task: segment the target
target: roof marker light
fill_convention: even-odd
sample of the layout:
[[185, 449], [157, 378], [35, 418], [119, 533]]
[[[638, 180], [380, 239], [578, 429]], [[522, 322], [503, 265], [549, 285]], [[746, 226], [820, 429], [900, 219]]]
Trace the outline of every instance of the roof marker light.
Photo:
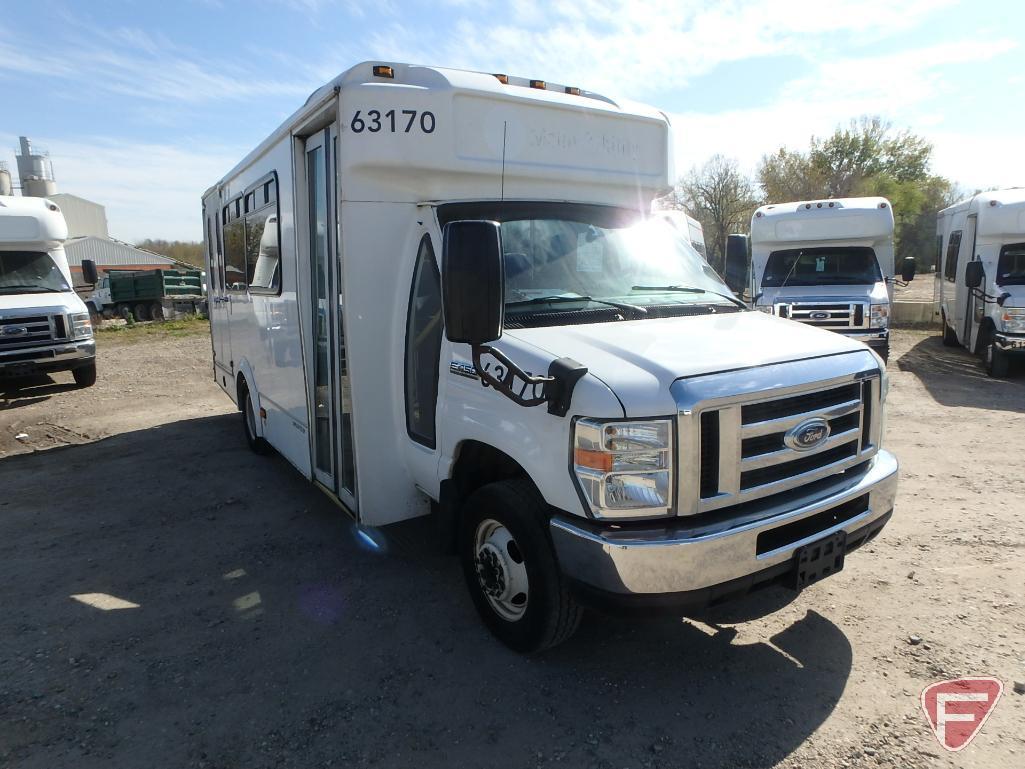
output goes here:
[[578, 96], [582, 95], [582, 92], [580, 88], [567, 86], [564, 90], [566, 94]]
[[831, 208], [833, 208], [835, 204], [832, 201], [828, 203], [828, 207]]
[[998, 205], [998, 201], [996, 200], [991, 200], [990, 199], [989, 204], [991, 207], [994, 207]]
[[880, 209], [884, 209], [887, 208], [887, 203], [885, 202], [880, 202], [878, 206]]
[[542, 80], [532, 79], [530, 82], [530, 88], [541, 89], [543, 90], [546, 89], [546, 82]]
[[508, 75], [504, 74], [499, 74], [497, 73], [493, 75], [501, 84], [508, 85], [509, 83], [509, 79]]
[[822, 203], [820, 202], [818, 203], [817, 204], [817, 208], [821, 209], [822, 207]]
[[809, 203], [808, 202], [805, 206], [806, 209], [810, 209], [811, 208], [811, 204]]
[[387, 65], [375, 65], [373, 68], [373, 75], [377, 77], [394, 78], [394, 71], [392, 67]]

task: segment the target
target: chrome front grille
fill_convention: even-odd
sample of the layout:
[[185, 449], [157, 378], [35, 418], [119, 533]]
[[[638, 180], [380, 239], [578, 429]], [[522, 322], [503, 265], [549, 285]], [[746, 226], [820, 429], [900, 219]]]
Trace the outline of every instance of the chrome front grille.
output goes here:
[[863, 303], [809, 303], [794, 302], [775, 304], [775, 314], [787, 318], [813, 326], [831, 329], [854, 329], [867, 328], [869, 319], [867, 309]]
[[47, 345], [53, 342], [67, 338], [67, 326], [63, 315], [34, 314], [25, 316], [9, 317], [0, 317], [0, 355]]
[[[734, 395], [718, 395], [728, 387], [730, 373], [675, 384], [674, 394], [681, 405], [679, 429], [681, 452], [693, 451], [680, 456], [679, 515], [692, 515], [765, 499], [842, 473], [874, 456], [878, 447], [880, 382], [878, 366], [861, 353], [757, 368], [731, 375], [748, 390]], [[810, 420], [828, 425], [828, 436], [808, 449], [784, 442], [787, 433]], [[817, 368], [827, 375], [849, 367], [851, 371], [799, 385], [785, 385], [786, 373], [814, 372]]]

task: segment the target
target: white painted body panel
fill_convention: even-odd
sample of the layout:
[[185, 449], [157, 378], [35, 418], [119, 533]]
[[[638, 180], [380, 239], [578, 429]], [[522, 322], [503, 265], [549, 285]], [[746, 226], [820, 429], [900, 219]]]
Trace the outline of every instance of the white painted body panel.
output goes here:
[[869, 197], [814, 201], [803, 201], [761, 206], [751, 220], [752, 296], [763, 295], [757, 300], [758, 305], [770, 306], [775, 302], [803, 298], [808, 287], [764, 287], [761, 283], [769, 257], [773, 251], [816, 246], [863, 246], [874, 249], [883, 278], [886, 296], [880, 301], [879, 286], [831, 286], [813, 287], [815, 296], [834, 296], [864, 301], [869, 294], [873, 303], [887, 303], [892, 300], [892, 286], [884, 280], [893, 277], [895, 268], [893, 239], [894, 223], [892, 207], [885, 198]]
[[[592, 371], [576, 385], [569, 417], [551, 416], [544, 407], [523, 408], [475, 380], [450, 373], [449, 364], [470, 361], [469, 347], [441, 342], [436, 449], [413, 442], [406, 432], [404, 377], [405, 328], [417, 248], [426, 234], [440, 261], [442, 237], [434, 206], [447, 201], [528, 200], [605, 204], [649, 211], [652, 199], [669, 187], [673, 175], [668, 121], [659, 111], [589, 95], [579, 96], [501, 84], [491, 75], [396, 64], [394, 82], [374, 79], [365, 63], [341, 75], [318, 92], [274, 134], [204, 195], [204, 215], [216, 217], [221, 205], [270, 172], [277, 172], [282, 288], [280, 297], [231, 294], [210, 284], [215, 378], [237, 400], [236, 382], [241, 375], [267, 416], [258, 427], [264, 437], [308, 477], [312, 477], [311, 438], [312, 296], [305, 195], [300, 178], [305, 126], [329, 109], [338, 125], [337, 229], [340, 295], [353, 414], [357, 499], [350, 507], [361, 522], [377, 526], [427, 513], [464, 442], [475, 439], [502, 450], [522, 466], [551, 505], [577, 515], [584, 515], [569, 467], [572, 417], [670, 416], [676, 409], [668, 386], [678, 377], [863, 349], [832, 334], [749, 313], [508, 331], [497, 346], [526, 370], [544, 374], [553, 359], [568, 355]], [[371, 111], [432, 113], [433, 130], [366, 130]], [[215, 236], [208, 245], [208, 258], [216, 262], [220, 245]]]
[[[995, 282], [1000, 251], [1004, 245], [1025, 242], [1025, 187], [981, 193], [938, 212], [937, 217], [938, 260], [935, 277], [937, 297], [940, 305], [941, 315], [956, 334], [959, 342], [972, 351], [977, 347], [983, 320], [987, 319], [999, 328], [998, 318], [1004, 307], [1025, 307], [1025, 286], [998, 286]], [[985, 282], [980, 289], [992, 296], [1010, 294], [1003, 306], [990, 302], [982, 303], [972, 297], [964, 282], [967, 263], [977, 259], [984, 264]], [[951, 233], [962, 232], [960, 247], [954, 256], [956, 263], [953, 281], [944, 279]]]
[[[43, 198], [0, 196], [0, 250], [37, 251], [48, 253], [69, 285], [74, 286], [63, 244], [68, 236], [67, 225], [58, 206]], [[12, 311], [22, 308], [52, 308], [61, 310], [66, 313], [82, 313], [88, 311], [81, 298], [72, 290], [62, 293], [31, 293], [12, 295], [0, 295], [0, 311]]]

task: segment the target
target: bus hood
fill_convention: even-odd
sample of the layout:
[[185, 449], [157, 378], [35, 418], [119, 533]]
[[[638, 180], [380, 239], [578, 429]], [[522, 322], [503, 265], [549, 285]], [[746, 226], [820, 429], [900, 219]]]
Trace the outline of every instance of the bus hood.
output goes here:
[[[590, 373], [605, 383], [621, 401], [627, 416], [638, 417], [672, 413], [676, 409], [668, 387], [677, 379], [835, 354], [867, 352], [865, 345], [837, 334], [758, 312], [733, 312], [714, 315], [508, 330], [506, 336], [544, 351], [555, 358], [570, 357], [587, 367]], [[504, 345], [500, 339], [495, 345], [500, 350]]]
[[87, 309], [79, 296], [73, 291], [59, 293], [38, 293], [0, 294], [0, 313], [10, 316], [12, 311], [36, 310], [50, 312], [86, 312]]

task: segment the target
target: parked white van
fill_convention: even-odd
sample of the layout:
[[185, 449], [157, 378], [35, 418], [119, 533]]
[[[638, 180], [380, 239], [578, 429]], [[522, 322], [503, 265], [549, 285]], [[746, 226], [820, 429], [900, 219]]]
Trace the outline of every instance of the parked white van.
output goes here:
[[1002, 377], [1008, 375], [1012, 358], [1025, 356], [1025, 187], [983, 192], [939, 212], [937, 222], [936, 280], [941, 314], [944, 344], [951, 346], [961, 345], [983, 356], [987, 372], [992, 376]]
[[[880, 196], [771, 204], [758, 208], [752, 218], [750, 243], [752, 263], [752, 294], [755, 309], [839, 333], [866, 343], [885, 360], [889, 351], [889, 319], [894, 277], [894, 219], [890, 203]], [[914, 277], [914, 260], [908, 258], [903, 266], [903, 280], [908, 281]]]
[[[96, 380], [95, 345], [88, 309], [73, 289], [72, 279], [63, 246], [68, 230], [62, 213], [56, 204], [44, 198], [0, 196], [0, 376], [17, 376], [70, 370], [79, 386], [91, 386]], [[95, 282], [95, 266], [90, 262], [85, 268]]]
[[652, 200], [672, 182], [670, 127], [664, 113], [572, 87], [508, 76], [401, 64], [362, 63], [327, 84], [203, 196], [215, 380], [240, 407], [245, 438], [258, 453], [273, 447], [352, 515], [369, 538], [388, 535], [370, 528], [433, 513], [443, 542], [459, 554], [472, 600], [491, 632], [516, 650], [538, 650], [566, 639], [578, 625], [582, 606], [685, 612], [781, 581], [799, 589], [839, 570], [847, 553], [877, 535], [893, 513], [898, 462], [881, 447], [886, 378], [877, 358], [858, 342], [750, 311], [737, 301], [673, 224], [650, 213]]

